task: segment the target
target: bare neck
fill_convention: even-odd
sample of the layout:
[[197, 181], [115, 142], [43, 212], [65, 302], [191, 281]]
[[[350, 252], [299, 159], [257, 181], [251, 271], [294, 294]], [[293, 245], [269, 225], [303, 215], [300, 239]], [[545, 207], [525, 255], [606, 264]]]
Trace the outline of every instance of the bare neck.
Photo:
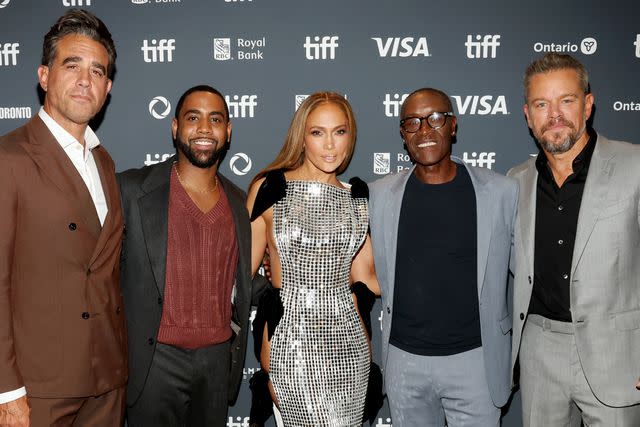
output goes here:
[[415, 170], [416, 177], [422, 182], [426, 184], [441, 184], [449, 182], [455, 178], [457, 170], [457, 164], [448, 158], [436, 164], [432, 165], [421, 165], [417, 164]]

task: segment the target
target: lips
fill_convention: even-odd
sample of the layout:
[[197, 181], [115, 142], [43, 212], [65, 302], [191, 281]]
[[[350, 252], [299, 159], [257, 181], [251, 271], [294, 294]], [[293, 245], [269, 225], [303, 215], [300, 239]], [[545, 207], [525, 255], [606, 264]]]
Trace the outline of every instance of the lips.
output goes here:
[[204, 147], [213, 146], [215, 143], [215, 141], [211, 139], [207, 139], [199, 138], [200, 139], [195, 139], [190, 141], [190, 143], [199, 146]]
[[328, 155], [324, 156], [321, 156], [323, 160], [330, 163], [334, 162], [337, 158], [337, 156], [335, 155]]
[[437, 143], [434, 141], [427, 141], [417, 144], [418, 149], [419, 148], [427, 148], [433, 146], [435, 146]]

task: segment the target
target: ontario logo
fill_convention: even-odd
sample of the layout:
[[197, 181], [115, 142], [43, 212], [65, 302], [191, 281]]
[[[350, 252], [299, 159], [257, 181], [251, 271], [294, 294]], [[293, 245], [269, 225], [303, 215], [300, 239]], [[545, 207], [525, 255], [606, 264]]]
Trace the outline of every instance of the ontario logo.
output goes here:
[[587, 37], [583, 39], [578, 44], [572, 42], [558, 43], [548, 43], [536, 42], [533, 46], [534, 52], [541, 53], [553, 52], [564, 53], [577, 53], [579, 50], [582, 54], [591, 55], [597, 51], [598, 43], [596, 39], [592, 37]]

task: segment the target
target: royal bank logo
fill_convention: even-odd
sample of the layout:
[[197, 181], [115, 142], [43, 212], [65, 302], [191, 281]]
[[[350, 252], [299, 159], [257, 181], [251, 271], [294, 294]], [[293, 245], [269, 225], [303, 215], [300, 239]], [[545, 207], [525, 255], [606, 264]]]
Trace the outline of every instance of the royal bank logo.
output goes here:
[[0, 120], [13, 119], [27, 119], [32, 117], [32, 111], [31, 107], [0, 107]]
[[458, 115], [486, 115], [509, 114], [507, 109], [506, 100], [504, 95], [497, 96], [495, 97], [491, 95], [471, 95], [463, 96], [455, 95], [451, 97], [454, 99]]
[[492, 165], [495, 164], [495, 152], [464, 152], [462, 159], [465, 163], [475, 167], [482, 167], [488, 169], [492, 169]]
[[173, 53], [176, 49], [175, 44], [176, 39], [153, 39], [149, 40], [145, 39], [141, 48], [143, 55], [144, 62], [173, 62]]
[[467, 35], [467, 41], [465, 42], [467, 58], [474, 59], [496, 58], [497, 53], [497, 49], [500, 45], [500, 35]]
[[255, 110], [258, 104], [257, 101], [258, 98], [257, 95], [226, 95], [225, 98], [229, 108], [230, 118], [244, 118], [248, 117], [253, 118], [255, 114]]
[[250, 172], [252, 165], [252, 160], [247, 154], [239, 152], [232, 156], [229, 162], [229, 167], [233, 173], [239, 176], [243, 176]]
[[151, 101], [148, 108], [150, 115], [156, 119], [161, 120], [167, 117], [170, 113], [171, 109], [171, 105], [168, 99], [162, 96], [155, 96]]
[[10, 2], [10, 0], [1, 0], [0, 3], [0, 9], [2, 9], [6, 7], [7, 7]]
[[0, 66], [13, 66], [17, 65], [17, 60], [19, 52], [19, 43], [13, 42], [9, 42], [7, 43], [0, 43]]
[[613, 105], [613, 109], [616, 111], [640, 111], [640, 102], [634, 102], [630, 101], [626, 102], [620, 101], [615, 101]]
[[228, 416], [228, 421], [226, 425], [228, 427], [250, 427], [249, 421], [250, 417], [236, 417]]
[[166, 153], [162, 154], [158, 153], [153, 154], [147, 153], [146, 156], [144, 163], [145, 166], [148, 166], [156, 164], [162, 162], [166, 160], [174, 155], [174, 153]]
[[[264, 59], [264, 49], [266, 45], [266, 37], [256, 38], [257, 39], [239, 38], [235, 39], [235, 44], [231, 38], [213, 38], [214, 55], [214, 59], [223, 61], [236, 59], [245, 61], [252, 60], [260, 60]], [[235, 58], [232, 54], [232, 47], [234, 43], [236, 47]]]
[[382, 418], [378, 418], [377, 422], [375, 425], [375, 427], [393, 427], [392, 425], [391, 418], [389, 418], [387, 417], [384, 421]]
[[593, 55], [597, 50], [598, 44], [596, 39], [592, 37], [588, 37], [581, 40], [582, 41], [578, 44], [572, 42], [558, 43], [546, 43], [538, 42], [534, 43], [533, 48], [534, 52], [541, 53], [555, 52], [560, 53], [576, 53], [579, 51], [586, 55]]
[[383, 101], [384, 111], [385, 116], [390, 117], [398, 117], [400, 112], [400, 108], [402, 104], [409, 94], [401, 94], [396, 93], [392, 95], [387, 93]]
[[635, 42], [633, 43], [635, 47], [635, 54], [636, 58], [640, 58], [640, 34], [637, 34]]
[[390, 153], [386, 152], [377, 152], [373, 154], [373, 170], [374, 174], [381, 175], [385, 175], [391, 172], [391, 164], [390, 159], [391, 161]]
[[379, 57], [400, 57], [404, 58], [409, 57], [416, 57], [420, 56], [427, 57], [431, 56], [429, 52], [428, 42], [426, 37], [421, 37], [417, 38], [411, 37], [389, 37], [385, 38], [377, 37], [370, 38], [375, 41], [378, 51]]
[[63, 6], [70, 7], [76, 7], [91, 6], [91, 0], [62, 0], [62, 2]]
[[312, 41], [312, 36], [306, 36], [304, 45], [303, 46], [305, 50], [305, 56], [307, 60], [323, 60], [328, 59], [332, 60], [335, 59], [336, 51], [339, 45], [338, 42], [340, 37], [336, 36], [314, 36]]
[[130, 1], [134, 4], [144, 4], [149, 3], [149, 0], [132, 0]]
[[309, 95], [307, 94], [297, 94], [296, 93], [294, 103], [295, 101], [295, 111], [297, 111], [297, 110], [304, 101]]

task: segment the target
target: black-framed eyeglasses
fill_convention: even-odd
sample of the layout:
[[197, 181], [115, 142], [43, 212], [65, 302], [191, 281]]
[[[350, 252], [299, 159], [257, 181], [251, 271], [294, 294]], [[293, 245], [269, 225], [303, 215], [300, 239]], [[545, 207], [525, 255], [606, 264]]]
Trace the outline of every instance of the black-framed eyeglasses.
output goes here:
[[428, 125], [433, 129], [438, 129], [444, 126], [446, 122], [447, 117], [455, 116], [453, 112], [433, 112], [427, 116], [421, 117], [408, 117], [400, 121], [400, 126], [405, 132], [410, 133], [415, 133], [421, 128], [423, 120], [426, 120]]

